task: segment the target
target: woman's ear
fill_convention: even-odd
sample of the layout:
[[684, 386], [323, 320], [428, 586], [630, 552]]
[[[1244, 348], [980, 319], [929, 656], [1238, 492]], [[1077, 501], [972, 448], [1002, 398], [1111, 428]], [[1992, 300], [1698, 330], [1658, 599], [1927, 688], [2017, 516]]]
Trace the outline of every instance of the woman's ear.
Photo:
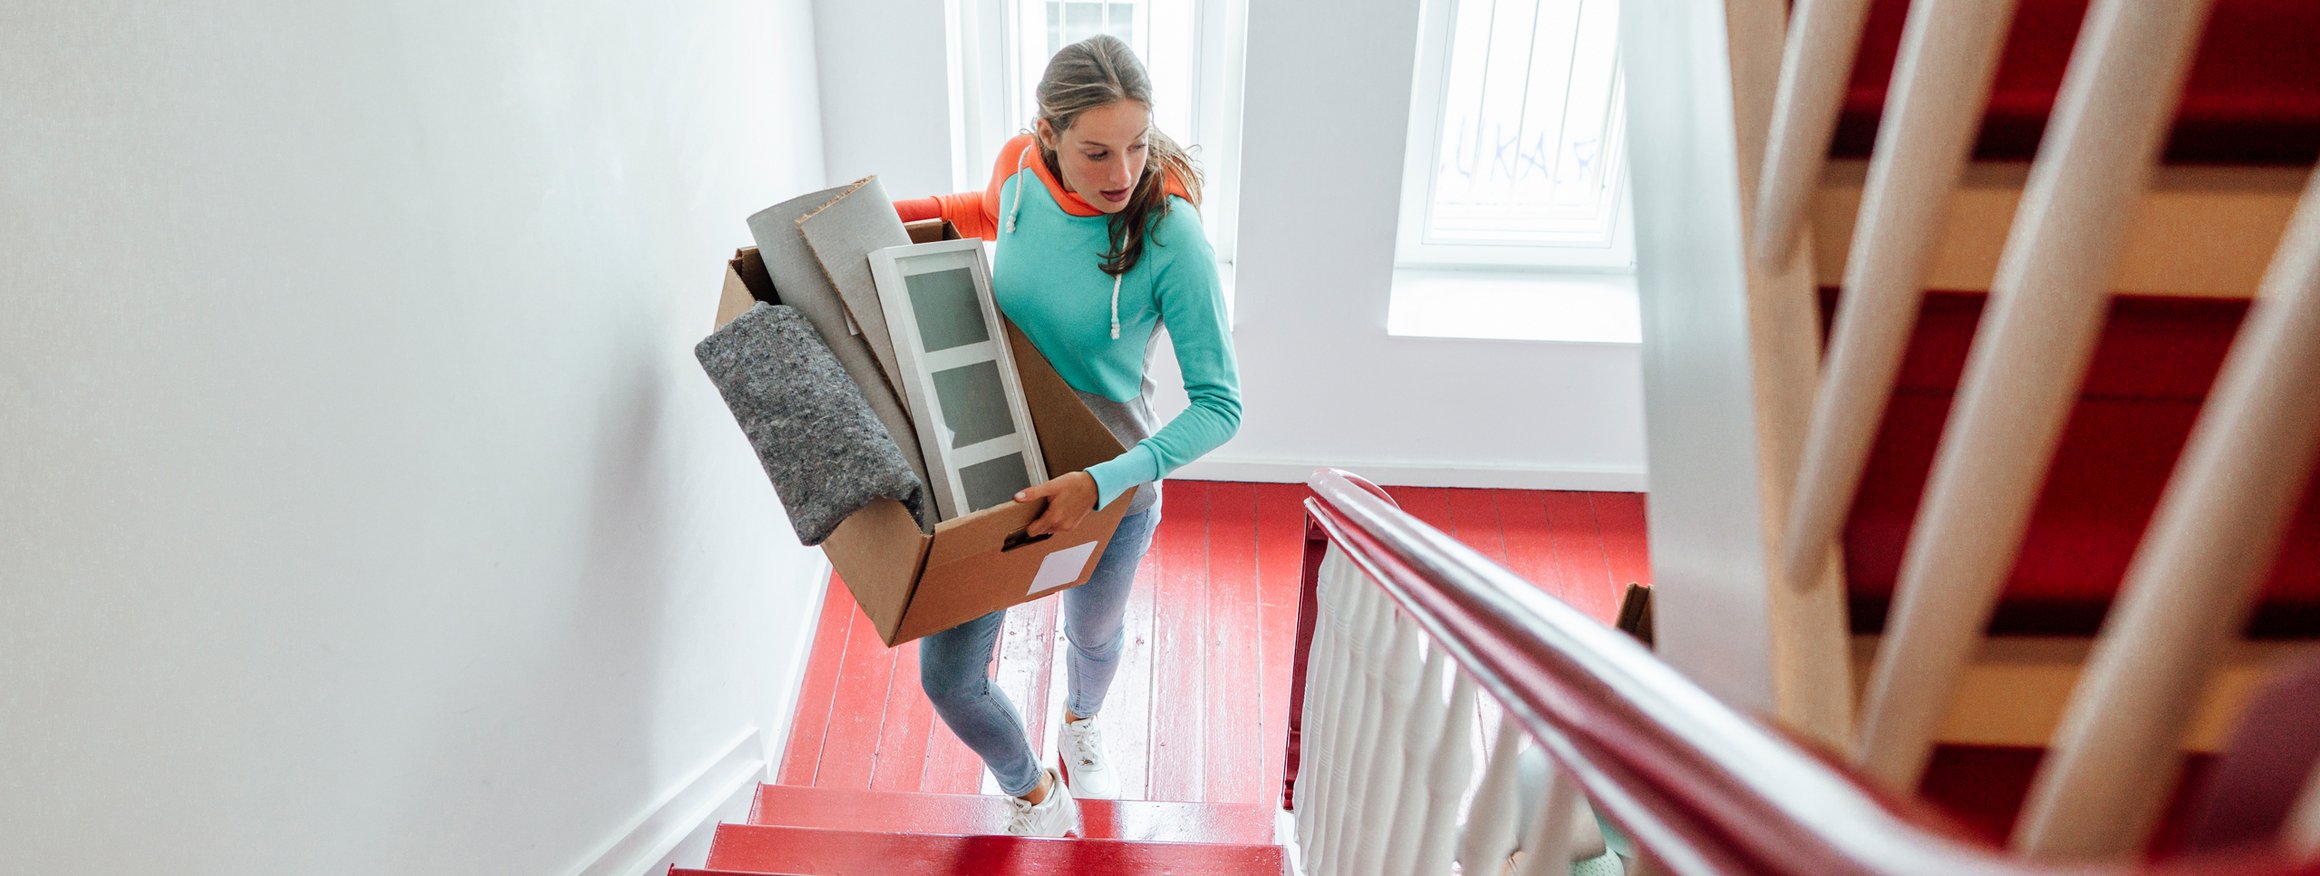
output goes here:
[[1055, 133], [1046, 118], [1035, 119], [1035, 136], [1039, 144], [1045, 151], [1053, 152], [1057, 151], [1055, 141]]

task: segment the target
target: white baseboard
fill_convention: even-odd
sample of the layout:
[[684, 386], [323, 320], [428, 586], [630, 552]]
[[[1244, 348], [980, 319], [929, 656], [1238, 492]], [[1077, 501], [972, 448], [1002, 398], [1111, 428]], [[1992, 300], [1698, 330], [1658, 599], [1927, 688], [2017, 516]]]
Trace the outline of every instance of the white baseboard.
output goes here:
[[1284, 849], [1284, 876], [1304, 876], [1305, 872], [1302, 847], [1297, 835], [1296, 813], [1286, 809], [1275, 809], [1275, 820], [1274, 841]]
[[1346, 470], [1384, 486], [1451, 487], [1620, 492], [1646, 492], [1648, 485], [1647, 472], [1640, 468], [1548, 468], [1424, 465], [1388, 463], [1237, 460], [1203, 459], [1188, 464], [1170, 474], [1173, 478], [1247, 482], [1304, 483], [1317, 468], [1330, 467]]
[[744, 808], [757, 784], [767, 777], [763, 734], [753, 727], [697, 772], [689, 781], [637, 816], [629, 827], [573, 871], [574, 876], [645, 876], [665, 873], [670, 864], [698, 865], [706, 849], [706, 837], [718, 822], [731, 817], [737, 799]]

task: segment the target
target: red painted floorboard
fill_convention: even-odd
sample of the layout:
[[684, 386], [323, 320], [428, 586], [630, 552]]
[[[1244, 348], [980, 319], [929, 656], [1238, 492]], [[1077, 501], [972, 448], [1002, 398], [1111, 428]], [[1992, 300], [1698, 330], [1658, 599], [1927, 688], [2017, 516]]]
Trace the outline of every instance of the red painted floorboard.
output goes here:
[[1646, 497], [1639, 493], [1596, 493], [1591, 496], [1615, 592], [1622, 593], [1629, 583], [1648, 584], [1652, 581], [1646, 535]]
[[[1009, 810], [1004, 798], [989, 795], [909, 794], [851, 791], [780, 785], [763, 785], [757, 795], [751, 823], [768, 826], [962, 835], [1002, 834]], [[1264, 845], [1273, 842], [1274, 818], [1271, 805], [1092, 800], [1079, 800], [1085, 835], [1089, 838], [1176, 842], [1199, 842]]]
[[790, 784], [812, 784], [815, 780], [828, 724], [835, 712], [834, 704], [839, 675], [844, 667], [845, 639], [851, 616], [857, 612], [850, 594], [836, 577], [832, 576], [827, 585], [815, 639], [808, 657], [808, 664], [779, 779]]
[[1142, 842], [1106, 839], [1042, 839], [1000, 836], [903, 835], [886, 833], [736, 825], [718, 827], [708, 863], [709, 868], [728, 871], [880, 876], [905, 873], [1020, 874], [1085, 873], [1122, 874], [1207, 874], [1213, 876], [1279, 876], [1284, 854], [1279, 846]]
[[1205, 645], [1209, 600], [1207, 502], [1210, 483], [1182, 480], [1168, 484], [1166, 504], [1152, 551], [1163, 557], [1156, 596], [1155, 636], [1153, 646], [1152, 714], [1147, 796], [1154, 800], [1203, 801], [1206, 787], [1205, 684], [1207, 680]]
[[[1166, 559], [1156, 551], [1149, 551], [1137, 572], [1137, 578], [1123, 621], [1124, 644], [1118, 671], [1099, 714], [1108, 753], [1112, 759], [1123, 799], [1149, 799], [1150, 731], [1153, 707], [1152, 692], [1156, 599], [1161, 566]], [[1162, 516], [1171, 512], [1172, 487], [1162, 499]]]
[[887, 704], [876, 750], [870, 785], [871, 790], [908, 792], [920, 790], [928, 743], [936, 720], [931, 702], [924, 696], [919, 680], [918, 643], [910, 642], [893, 649], [894, 663], [886, 696]]
[[1451, 517], [1449, 489], [1445, 488], [1417, 487], [1386, 487], [1387, 491], [1404, 510], [1431, 526], [1446, 533], [1456, 529]]
[[893, 651], [882, 642], [870, 621], [857, 610], [851, 613], [846, 644], [846, 668], [840, 678], [815, 784], [827, 787], [867, 789], [873, 772], [880, 728], [888, 707], [888, 694], [895, 661]]
[[1590, 494], [1578, 492], [1549, 491], [1543, 493], [1547, 516], [1549, 549], [1555, 555], [1560, 573], [1559, 579], [1549, 592], [1591, 616], [1606, 619], [1615, 617], [1618, 588], [1613, 585]]
[[1503, 566], [1508, 562], [1504, 529], [1500, 516], [1498, 491], [1470, 489], [1447, 490], [1449, 503], [1450, 534]]
[[1207, 488], [1208, 547], [1204, 707], [1205, 751], [1205, 790], [1195, 799], [1210, 801], [1260, 802], [1266, 798], [1262, 784], [1250, 780], [1260, 775], [1264, 742], [1260, 735], [1262, 696], [1259, 644], [1260, 622], [1254, 490], [1246, 483], [1214, 483]]

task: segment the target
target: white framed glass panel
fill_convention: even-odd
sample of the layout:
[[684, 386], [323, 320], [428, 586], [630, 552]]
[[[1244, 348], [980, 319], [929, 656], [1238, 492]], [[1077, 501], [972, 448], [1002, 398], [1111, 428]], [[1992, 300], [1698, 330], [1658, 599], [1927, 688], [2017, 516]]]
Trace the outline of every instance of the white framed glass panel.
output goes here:
[[948, 520], [1011, 502], [1016, 491], [1047, 480], [1043, 459], [1000, 317], [992, 298], [982, 240], [970, 239], [891, 247], [871, 252], [870, 260], [881, 303], [893, 334], [900, 382], [910, 404], [940, 519]]

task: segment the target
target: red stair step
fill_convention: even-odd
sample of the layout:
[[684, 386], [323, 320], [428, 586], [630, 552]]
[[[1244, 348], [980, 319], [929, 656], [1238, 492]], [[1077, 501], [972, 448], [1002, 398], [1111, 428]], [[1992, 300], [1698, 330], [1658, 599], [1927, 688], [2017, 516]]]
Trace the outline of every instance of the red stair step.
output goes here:
[[729, 824], [719, 826], [707, 864], [711, 870], [756, 873], [813, 874], [817, 876], [890, 876], [897, 873], [936, 874], [1046, 874], [1068, 872], [1119, 874], [1205, 874], [1209, 876], [1281, 876], [1284, 866], [1283, 850], [1277, 846], [1151, 842], [1110, 839], [1060, 839], [1001, 836], [946, 836]]
[[[1002, 834], [1008, 813], [1006, 798], [995, 796], [886, 792], [773, 784], [760, 786], [750, 821], [754, 824], [805, 828], [950, 835]], [[1189, 843], [1216, 843], [1265, 846], [1274, 844], [1275, 813], [1271, 805], [1139, 801], [1080, 800], [1084, 836], [1100, 839]]]

